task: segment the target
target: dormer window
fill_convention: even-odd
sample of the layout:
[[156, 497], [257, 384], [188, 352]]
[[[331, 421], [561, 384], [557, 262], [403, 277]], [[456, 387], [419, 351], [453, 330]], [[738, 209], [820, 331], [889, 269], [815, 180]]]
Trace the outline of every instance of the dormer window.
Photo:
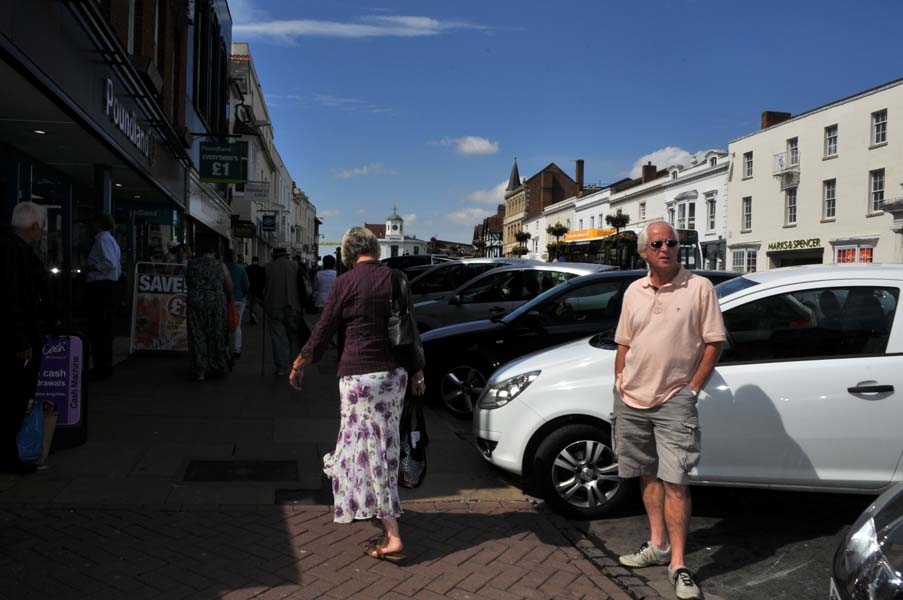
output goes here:
[[709, 163], [710, 167], [715, 167], [717, 164], [717, 159], [716, 157], [712, 157], [709, 159]]
[[676, 170], [675, 170], [671, 172], [671, 176], [672, 180], [677, 179], [678, 175], [678, 171]]

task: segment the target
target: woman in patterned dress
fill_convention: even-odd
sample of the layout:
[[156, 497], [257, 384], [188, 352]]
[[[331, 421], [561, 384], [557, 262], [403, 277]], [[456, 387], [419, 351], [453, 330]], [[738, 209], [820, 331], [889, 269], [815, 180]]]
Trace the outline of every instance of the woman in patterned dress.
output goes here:
[[[337, 330], [344, 331], [345, 341], [338, 368], [341, 401], [339, 434], [335, 451], [324, 456], [324, 471], [332, 480], [335, 507], [334, 522], [345, 523], [358, 519], [380, 518], [386, 534], [380, 541], [367, 548], [367, 554], [374, 558], [397, 561], [405, 558], [397, 521], [402, 512], [398, 496], [399, 422], [409, 375], [393, 356], [387, 334], [387, 320], [392, 293], [391, 269], [378, 261], [380, 251], [377, 237], [367, 229], [355, 227], [346, 231], [342, 241], [342, 261], [350, 270], [336, 280], [312, 335], [295, 360], [289, 378], [291, 385], [300, 390], [304, 366], [320, 359]], [[426, 388], [421, 364], [412, 367], [412, 394], [422, 395]]]
[[185, 282], [187, 290], [187, 319], [188, 339], [194, 377], [198, 381], [203, 381], [210, 371], [225, 373], [227, 369], [227, 353], [229, 334], [227, 325], [226, 304], [232, 297], [232, 282], [226, 267], [214, 254], [215, 250], [212, 245], [204, 249], [203, 253], [189, 261], [185, 269]]

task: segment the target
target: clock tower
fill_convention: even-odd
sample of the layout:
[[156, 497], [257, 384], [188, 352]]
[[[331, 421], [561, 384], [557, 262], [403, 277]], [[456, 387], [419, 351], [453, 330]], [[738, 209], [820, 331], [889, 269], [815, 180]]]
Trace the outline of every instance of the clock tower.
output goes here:
[[397, 239], [404, 240], [404, 230], [403, 232], [404, 221], [402, 217], [397, 214], [397, 202], [393, 208], [393, 213], [386, 218], [386, 222], [385, 237], [388, 239]]

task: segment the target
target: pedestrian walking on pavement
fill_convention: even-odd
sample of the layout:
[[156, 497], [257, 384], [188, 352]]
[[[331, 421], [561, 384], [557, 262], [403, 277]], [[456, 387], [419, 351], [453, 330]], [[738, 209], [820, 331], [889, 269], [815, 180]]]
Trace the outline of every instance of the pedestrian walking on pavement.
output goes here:
[[399, 443], [399, 423], [409, 375], [412, 379], [412, 394], [421, 395], [425, 392], [423, 364], [408, 365], [409, 373], [393, 355], [387, 332], [389, 308], [392, 297], [392, 269], [378, 261], [380, 253], [378, 241], [374, 234], [365, 228], [353, 227], [346, 232], [342, 241], [342, 259], [351, 270], [337, 279], [310, 339], [295, 359], [289, 379], [294, 389], [300, 389], [304, 366], [320, 359], [328, 347], [334, 333], [341, 328], [346, 332], [344, 348], [339, 360], [340, 428], [335, 451], [324, 456], [324, 472], [331, 478], [334, 498], [334, 522], [347, 523], [357, 519], [380, 518], [385, 535], [365, 550], [371, 558], [395, 561], [404, 560], [404, 544], [400, 535], [397, 519], [402, 512], [398, 495]]
[[0, 403], [0, 473], [24, 475], [34, 472], [37, 466], [19, 461], [16, 438], [23, 421], [29, 400], [35, 396], [42, 348], [40, 309], [46, 290], [46, 272], [42, 263], [29, 244], [42, 240], [46, 227], [46, 211], [42, 206], [28, 201], [17, 203], [13, 209], [11, 225], [0, 234], [0, 279], [7, 288], [0, 296], [0, 316], [3, 334], [0, 343], [0, 374], [4, 389]]
[[250, 284], [248, 299], [248, 305], [249, 317], [253, 325], [257, 323], [257, 311], [262, 305], [265, 288], [266, 279], [265, 270], [259, 263], [259, 256], [253, 256], [251, 264], [246, 267], [246, 270]]
[[325, 255], [322, 260], [322, 269], [318, 270], [316, 274], [315, 287], [315, 306], [319, 311], [325, 305], [337, 276], [335, 268], [336, 262], [335, 258], [331, 255]]
[[234, 302], [238, 316], [238, 321], [237, 325], [230, 335], [230, 346], [233, 358], [239, 358], [242, 350], [242, 323], [246, 300], [250, 287], [250, 283], [244, 265], [240, 262], [235, 262], [232, 250], [227, 250], [224, 256], [224, 263], [229, 273], [233, 286], [233, 294]]
[[226, 373], [228, 366], [229, 338], [227, 320], [226, 303], [232, 299], [233, 287], [230, 275], [224, 264], [215, 255], [215, 243], [210, 241], [199, 244], [199, 255], [188, 262], [185, 271], [185, 281], [187, 292], [187, 320], [189, 349], [195, 381], [203, 381], [210, 372]]
[[115, 227], [113, 217], [106, 213], [99, 213], [94, 217], [93, 224], [95, 238], [84, 267], [85, 275], [88, 318], [88, 328], [93, 364], [92, 375], [98, 379], [106, 379], [112, 375], [114, 331], [114, 318], [116, 311], [116, 289], [121, 273], [120, 248], [112, 233]]
[[278, 376], [287, 375], [289, 368], [289, 363], [298, 350], [298, 329], [301, 316], [301, 303], [298, 286], [297, 264], [289, 258], [286, 248], [276, 248], [273, 253], [273, 259], [265, 267], [266, 283], [264, 294], [264, 304], [269, 321], [275, 373]]
[[631, 284], [626, 292], [615, 338], [617, 349], [615, 366], [614, 443], [618, 458], [618, 475], [623, 478], [639, 477], [643, 501], [652, 535], [636, 552], [619, 557], [620, 564], [633, 568], [666, 565], [677, 597], [681, 599], [702, 598], [701, 590], [685, 563], [685, 546], [691, 512], [688, 472], [699, 462], [700, 438], [697, 408], [698, 394], [714, 368], [726, 335], [717, 297], [709, 280], [686, 271], [677, 260], [679, 246], [675, 230], [664, 221], [649, 224], [638, 238], [638, 250], [650, 269], [647, 276]]

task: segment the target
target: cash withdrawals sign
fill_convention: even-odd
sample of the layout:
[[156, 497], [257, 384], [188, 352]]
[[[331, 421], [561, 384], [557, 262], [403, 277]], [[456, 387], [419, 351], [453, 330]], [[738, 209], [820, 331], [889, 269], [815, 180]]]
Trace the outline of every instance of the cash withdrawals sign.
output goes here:
[[241, 183], [245, 180], [242, 176], [242, 147], [244, 143], [200, 142], [200, 178], [201, 182], [222, 183]]

